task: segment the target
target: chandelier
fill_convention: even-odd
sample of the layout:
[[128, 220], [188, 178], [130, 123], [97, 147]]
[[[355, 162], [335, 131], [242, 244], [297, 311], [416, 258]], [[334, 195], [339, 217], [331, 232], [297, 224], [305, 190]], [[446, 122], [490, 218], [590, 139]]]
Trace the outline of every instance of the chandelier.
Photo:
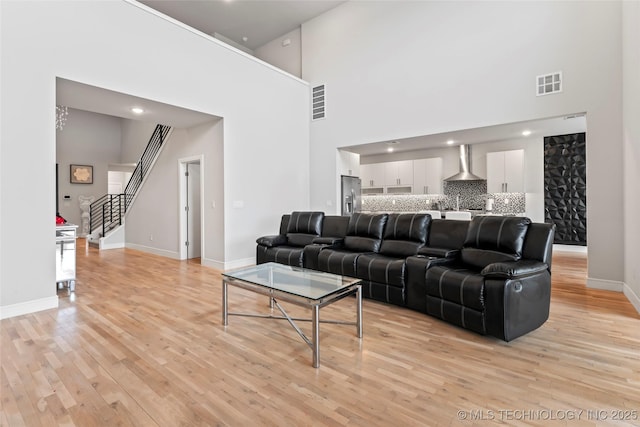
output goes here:
[[56, 126], [56, 130], [60, 130], [61, 131], [66, 123], [67, 118], [68, 114], [68, 108], [65, 106], [60, 105], [56, 105], [56, 120], [55, 124]]

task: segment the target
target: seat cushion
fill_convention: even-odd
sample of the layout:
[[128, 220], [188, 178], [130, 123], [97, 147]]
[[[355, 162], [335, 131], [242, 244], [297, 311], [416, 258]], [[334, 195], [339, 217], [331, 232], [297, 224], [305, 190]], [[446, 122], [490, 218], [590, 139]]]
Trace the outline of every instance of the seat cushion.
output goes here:
[[404, 287], [405, 283], [405, 276], [406, 264], [404, 258], [400, 259], [386, 256], [379, 254], [364, 254], [357, 258], [356, 268], [357, 276], [361, 279], [397, 287]]
[[319, 270], [345, 276], [356, 277], [356, 262], [361, 253], [348, 251], [339, 249], [322, 249], [318, 256], [318, 266]]
[[465, 269], [454, 269], [447, 267], [435, 266], [427, 270], [426, 277], [427, 295], [452, 302], [454, 302], [462, 306], [472, 308], [479, 311], [484, 311], [484, 277], [473, 271]]
[[301, 247], [281, 246], [275, 247], [267, 248], [262, 257], [262, 262], [274, 262], [292, 266], [303, 267], [303, 248]]

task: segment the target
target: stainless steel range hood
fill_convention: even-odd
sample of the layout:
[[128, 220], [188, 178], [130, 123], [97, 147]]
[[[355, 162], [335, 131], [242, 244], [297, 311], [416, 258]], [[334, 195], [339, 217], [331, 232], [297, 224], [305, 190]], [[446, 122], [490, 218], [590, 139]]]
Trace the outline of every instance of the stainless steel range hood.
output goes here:
[[470, 147], [467, 145], [463, 144], [459, 146], [460, 151], [459, 158], [460, 168], [460, 172], [456, 174], [445, 179], [444, 181], [450, 182], [451, 181], [485, 181], [485, 179], [471, 173], [471, 160]]

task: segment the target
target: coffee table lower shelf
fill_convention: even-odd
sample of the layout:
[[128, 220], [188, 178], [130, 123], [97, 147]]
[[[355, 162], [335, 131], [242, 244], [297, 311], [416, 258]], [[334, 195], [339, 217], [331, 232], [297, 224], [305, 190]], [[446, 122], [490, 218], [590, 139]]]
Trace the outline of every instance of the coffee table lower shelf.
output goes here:
[[[362, 339], [362, 288], [359, 282], [319, 299], [312, 299], [292, 294], [242, 280], [223, 276], [222, 285], [222, 322], [224, 326], [228, 326], [228, 316], [237, 316], [283, 320], [287, 320], [294, 329], [312, 350], [313, 358], [313, 367], [317, 369], [320, 365], [319, 346], [319, 323], [326, 323], [356, 326], [356, 336]], [[270, 314], [248, 313], [228, 312], [228, 289], [229, 285], [252, 291], [269, 297], [269, 305], [272, 310], [275, 306], [283, 315], [277, 316]], [[356, 322], [334, 320], [320, 320], [319, 312], [321, 308], [354, 294], [356, 298]], [[284, 301], [301, 306], [311, 308], [311, 319], [290, 317], [278, 301]], [[312, 321], [312, 335], [309, 339], [294, 321]]]

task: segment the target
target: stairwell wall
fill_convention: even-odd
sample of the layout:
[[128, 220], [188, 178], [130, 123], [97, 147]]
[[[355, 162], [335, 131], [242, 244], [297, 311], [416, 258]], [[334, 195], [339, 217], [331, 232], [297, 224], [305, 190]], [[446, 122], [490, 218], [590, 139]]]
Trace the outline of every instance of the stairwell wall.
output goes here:
[[[179, 174], [178, 161], [183, 158], [203, 157], [201, 168], [204, 172], [203, 200], [204, 246], [205, 250], [201, 258], [203, 264], [220, 268], [224, 267], [224, 235], [223, 218], [224, 206], [223, 189], [224, 169], [221, 160], [223, 156], [223, 119], [185, 129], [174, 129], [142, 187], [126, 218], [126, 246], [132, 248], [176, 259], [180, 258], [179, 221], [181, 207], [177, 202], [179, 198], [179, 183], [182, 178]], [[167, 203], [168, 200], [176, 203]]]
[[135, 120], [128, 120], [122, 119], [122, 137], [120, 163], [134, 163], [138, 162], [144, 151], [158, 123], [151, 123]]

